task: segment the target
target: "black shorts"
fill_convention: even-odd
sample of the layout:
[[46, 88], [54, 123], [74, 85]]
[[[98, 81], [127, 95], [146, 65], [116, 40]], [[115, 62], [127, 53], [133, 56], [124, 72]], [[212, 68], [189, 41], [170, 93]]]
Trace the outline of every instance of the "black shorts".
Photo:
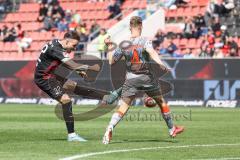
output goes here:
[[141, 75], [141, 76], [136, 78], [126, 79], [123, 85], [123, 87], [121, 97], [124, 98], [134, 96], [136, 96], [139, 91], [141, 91], [145, 92], [148, 96], [152, 97], [162, 95], [158, 79], [155, 78], [151, 75]]
[[60, 80], [55, 78], [51, 78], [46, 80], [40, 79], [35, 79], [35, 82], [38, 87], [43, 91], [46, 93], [52, 98], [59, 101], [63, 94], [65, 94], [65, 89], [64, 91], [63, 86], [65, 82], [65, 80]]

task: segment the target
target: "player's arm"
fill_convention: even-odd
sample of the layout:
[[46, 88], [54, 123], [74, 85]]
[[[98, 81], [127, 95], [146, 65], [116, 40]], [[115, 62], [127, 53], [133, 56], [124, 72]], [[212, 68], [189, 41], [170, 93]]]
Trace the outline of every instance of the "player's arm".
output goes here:
[[117, 47], [118, 48], [114, 49], [115, 47], [113, 43], [110, 38], [110, 36], [109, 36], [104, 40], [106, 41], [104, 41], [107, 47], [107, 51], [108, 51], [107, 57], [109, 61], [110, 66], [111, 65], [115, 63], [121, 59], [123, 55], [122, 51], [121, 49]]
[[100, 72], [100, 66], [97, 64], [90, 66], [91, 65], [86, 65], [74, 62], [74, 61], [68, 58], [66, 59], [62, 59], [63, 64], [68, 68], [72, 70], [78, 71], [78, 72], [90, 70], [98, 72], [99, 70]]
[[74, 70], [78, 72], [78, 73], [87, 71], [88, 70], [96, 71], [100, 71], [100, 66], [97, 64], [91, 66], [89, 65], [80, 64], [75, 62], [69, 57], [64, 56], [63, 54], [63, 50], [61, 50], [57, 48], [52, 48], [52, 52], [53, 54], [51, 56], [56, 59], [60, 60], [66, 67], [72, 70]]
[[162, 69], [165, 70], [169, 71], [170, 69], [166, 67], [160, 58], [158, 54], [154, 49], [152, 46], [152, 45], [151, 41], [148, 41], [145, 46], [146, 51], [147, 51], [152, 59], [158, 64], [159, 64]]

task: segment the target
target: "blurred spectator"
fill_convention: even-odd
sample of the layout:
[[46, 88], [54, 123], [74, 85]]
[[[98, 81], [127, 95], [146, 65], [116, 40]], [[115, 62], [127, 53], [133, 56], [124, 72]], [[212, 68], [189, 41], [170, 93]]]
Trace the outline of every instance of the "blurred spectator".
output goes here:
[[52, 5], [60, 3], [57, 1], [59, 0], [42, 0], [40, 1], [44, 4], [47, 4]]
[[45, 31], [49, 31], [53, 28], [55, 27], [54, 22], [52, 19], [52, 12], [50, 11], [48, 11], [47, 15], [44, 19], [43, 24], [43, 28], [41, 30]]
[[216, 48], [212, 57], [215, 58], [223, 58], [224, 56], [224, 55], [221, 50], [220, 48]]
[[39, 15], [37, 19], [39, 22], [42, 22], [47, 15], [48, 10], [47, 6], [48, 8], [47, 4], [40, 3], [39, 6], [40, 4]]
[[161, 29], [159, 29], [156, 34], [153, 40], [153, 47], [156, 48], [163, 42], [166, 36], [163, 30]]
[[121, 10], [119, 5], [115, 0], [115, 2], [112, 0], [110, 0], [110, 3], [108, 7], [108, 11], [110, 12], [110, 17], [109, 15], [108, 19], [111, 19], [115, 17], [121, 13]]
[[40, 0], [39, 3], [46, 4], [48, 4], [48, 0]]
[[224, 42], [226, 41], [226, 40], [229, 36], [229, 32], [227, 31], [227, 27], [224, 25], [223, 24], [220, 28], [221, 32], [221, 37]]
[[23, 37], [22, 38], [18, 38], [17, 42], [16, 42], [18, 46], [18, 53], [20, 53], [24, 52], [24, 50], [30, 47], [32, 40], [32, 38], [28, 37], [25, 33], [27, 32], [23, 32]]
[[211, 48], [208, 48], [207, 45], [203, 45], [202, 47], [201, 45], [200, 54], [199, 52], [199, 57], [203, 57], [208, 58], [206, 57], [211, 57]]
[[184, 52], [182, 53], [184, 53], [183, 58], [195, 58], [199, 56], [196, 56], [195, 53], [194, 55], [191, 49], [187, 48], [186, 48]]
[[65, 13], [61, 6], [60, 7], [59, 3], [57, 3], [53, 5], [52, 12], [52, 17], [55, 25], [56, 27], [59, 21], [60, 23], [61, 19], [63, 19], [65, 17]]
[[101, 56], [101, 59], [106, 59], [107, 55], [104, 41], [109, 35], [107, 34], [106, 30], [102, 28], [100, 31], [100, 35], [98, 37], [98, 50]]
[[74, 13], [72, 17], [72, 21], [74, 21], [76, 23], [80, 24], [81, 22], [81, 15], [78, 13]]
[[168, 46], [167, 42], [166, 41], [165, 39], [163, 42], [164, 43], [161, 43], [159, 47], [160, 47], [159, 52], [160, 55], [165, 56], [171, 56], [168, 52], [167, 48]]
[[81, 18], [80, 14], [76, 13], [74, 14], [73, 14], [71, 23], [68, 25], [70, 31], [71, 30], [75, 30], [77, 26], [81, 23]]
[[[165, 8], [169, 8], [174, 5], [174, 4], [176, 0], [162, 0], [162, 3]], [[176, 9], [176, 6], [175, 7]]]
[[16, 24], [15, 28], [17, 36], [17, 38], [23, 38], [24, 34], [24, 32], [22, 28], [21, 24]]
[[57, 0], [48, 0], [48, 2], [50, 5], [54, 5], [59, 4], [59, 1]]
[[16, 32], [15, 27], [13, 27], [10, 29], [7, 28], [9, 27], [3, 29], [6, 30], [4, 32], [6, 33], [4, 37], [3, 38], [3, 42], [14, 42], [17, 37], [17, 33]]
[[11, 0], [1, 0], [0, 3], [0, 14], [7, 13], [5, 12], [10, 12], [13, 8], [13, 4]]
[[204, 16], [205, 22], [207, 25], [208, 26], [210, 26], [212, 23], [211, 24], [212, 20], [213, 16], [214, 18], [215, 5], [214, 0], [210, 0], [207, 6], [206, 11]]
[[197, 38], [202, 35], [207, 33], [207, 30], [205, 21], [203, 16], [201, 13], [197, 15], [193, 21], [196, 31], [195, 35], [196, 37]]
[[84, 52], [85, 54], [84, 49], [87, 47], [85, 46], [88, 41], [88, 36], [84, 33], [80, 32], [79, 35], [80, 38], [79, 43], [76, 48], [76, 49], [79, 55], [80, 54], [84, 54]]
[[201, 13], [196, 16], [198, 17], [195, 17], [194, 22], [195, 26], [197, 29], [201, 29], [202, 27], [206, 27], [205, 21], [203, 16]]
[[116, 0], [116, 3], [120, 6], [126, 1], [124, 0]]
[[68, 24], [70, 24], [72, 20], [72, 11], [68, 9], [67, 11], [66, 9], [65, 19]]
[[68, 25], [69, 30], [73, 31], [74, 30], [75, 30], [78, 25], [79, 24], [73, 21]]
[[97, 37], [99, 34], [100, 25], [96, 22], [96, 19], [93, 24], [91, 26], [90, 30], [90, 34], [92, 34], [91, 40]]
[[160, 44], [160, 49], [159, 54], [163, 55], [164, 56], [177, 57], [177, 54], [174, 53], [178, 50], [177, 46], [173, 43], [173, 41], [172, 37], [170, 37], [166, 38], [163, 42], [163, 43]]
[[170, 36], [168, 39], [167, 37], [166, 43], [167, 41], [167, 46], [166, 50], [167, 48], [167, 53], [171, 55], [173, 55], [175, 52], [176, 51], [178, 50], [177, 46], [173, 43], [173, 40]]
[[95, 20], [93, 24], [92, 24], [90, 29], [90, 33], [92, 33], [100, 29], [100, 25], [98, 24], [96, 20]]
[[224, 7], [226, 8], [228, 12], [235, 8], [234, 0], [225, 0], [223, 3]]
[[221, 25], [218, 17], [215, 17], [213, 20], [212, 26], [211, 27], [212, 31], [216, 34], [216, 32], [220, 31], [221, 27]]
[[176, 0], [174, 4], [178, 7], [178, 6], [185, 5], [190, 1], [188, 0]]
[[2, 30], [1, 28], [0, 36], [1, 36], [0, 40], [3, 41], [3, 40], [6, 36], [8, 32], [8, 27], [5, 25], [4, 24]]
[[63, 32], [67, 31], [68, 29], [68, 24], [65, 19], [61, 19], [59, 23], [57, 25], [58, 31]]
[[162, 0], [162, 2], [161, 2], [164, 7], [167, 8], [171, 9], [175, 9], [180, 6], [187, 4], [189, 1], [190, 0]]
[[227, 40], [227, 44], [229, 47], [229, 53], [230, 51], [229, 56], [238, 56], [238, 51], [239, 53], [238, 47], [239, 47], [237, 43], [235, 41], [231, 35]]
[[214, 49], [215, 48], [222, 48], [224, 45], [224, 43], [222, 39], [220, 38], [222, 37], [215, 37]]
[[79, 43], [76, 48], [78, 49], [75, 49], [79, 52], [77, 53], [83, 54], [84, 52], [84, 50], [86, 46], [85, 46], [88, 41], [88, 37], [86, 29], [86, 23], [81, 22], [80, 24], [74, 23], [78, 25], [76, 26], [75, 29], [79, 35], [80, 38]]
[[190, 17], [186, 18], [185, 20], [183, 32], [183, 37], [185, 38], [189, 38], [187, 39], [192, 38], [197, 38], [198, 36], [196, 30], [196, 29], [192, 20]]
[[205, 39], [208, 43], [208, 47], [212, 49], [214, 48], [215, 38], [215, 37], [212, 31], [210, 29], [208, 33], [205, 37]]
[[228, 14], [228, 11], [225, 7], [223, 3], [223, 0], [217, 0], [214, 5], [214, 13], [218, 15], [218, 17], [220, 16], [224, 16], [227, 12]]
[[228, 43], [224, 43], [226, 44], [223, 44], [222, 49], [221, 47], [222, 52], [224, 55], [224, 57], [228, 57], [230, 53], [230, 45], [229, 47]]
[[79, 33], [81, 33], [86, 34], [87, 30], [86, 25], [87, 24], [82, 22], [76, 27], [76, 31]]

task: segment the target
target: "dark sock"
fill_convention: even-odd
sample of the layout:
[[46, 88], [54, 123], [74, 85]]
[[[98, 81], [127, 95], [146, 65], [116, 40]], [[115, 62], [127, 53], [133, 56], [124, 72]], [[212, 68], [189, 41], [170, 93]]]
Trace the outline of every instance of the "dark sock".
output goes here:
[[102, 99], [104, 95], [109, 94], [109, 92], [107, 91], [96, 89], [88, 87], [85, 87], [78, 85], [75, 88], [74, 93], [77, 95], [79, 95], [85, 98], [96, 99], [102, 100], [100, 99]]
[[72, 102], [68, 102], [70, 103], [64, 104], [62, 106], [63, 116], [65, 121], [68, 133], [73, 133], [74, 131], [74, 119], [72, 111]]

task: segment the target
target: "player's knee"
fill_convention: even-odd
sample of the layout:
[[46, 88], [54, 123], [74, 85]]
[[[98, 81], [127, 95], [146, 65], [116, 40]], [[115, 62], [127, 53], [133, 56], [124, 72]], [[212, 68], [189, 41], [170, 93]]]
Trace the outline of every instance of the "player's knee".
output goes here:
[[71, 102], [71, 97], [70, 99], [69, 95], [65, 94], [61, 97], [60, 101], [62, 104], [66, 104]]
[[64, 84], [63, 87], [65, 90], [74, 91], [74, 90], [77, 85], [77, 83], [76, 82], [71, 80], [67, 80]]
[[130, 106], [129, 103], [124, 102], [126, 101], [120, 100], [120, 105], [117, 109], [116, 112], [118, 112], [124, 114], [127, 112]]
[[136, 96], [133, 96], [129, 97], [123, 97], [120, 102], [121, 105], [127, 105], [127, 106], [131, 105], [132, 102], [135, 97]]

